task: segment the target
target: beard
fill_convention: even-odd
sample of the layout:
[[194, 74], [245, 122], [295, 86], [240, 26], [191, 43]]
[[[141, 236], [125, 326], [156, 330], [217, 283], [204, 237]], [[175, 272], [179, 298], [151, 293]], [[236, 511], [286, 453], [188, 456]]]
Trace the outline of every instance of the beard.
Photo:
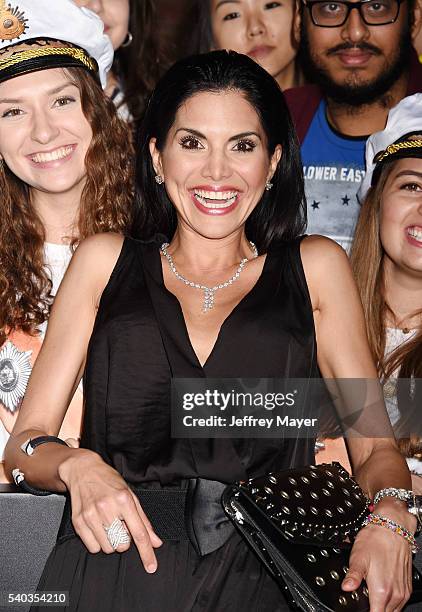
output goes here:
[[[360, 81], [356, 78], [359, 71], [351, 71], [350, 77], [341, 83], [334, 81], [329, 72], [318, 58], [312, 53], [304, 24], [302, 19], [301, 36], [300, 62], [307, 80], [320, 86], [326, 97], [338, 104], [351, 107], [357, 107], [377, 102], [383, 103], [386, 95], [392, 87], [405, 72], [409, 62], [412, 45], [410, 30], [410, 24], [406, 23], [401, 33], [397, 50], [382, 72], [373, 78], [365, 81]], [[344, 42], [328, 50], [326, 54], [330, 56], [342, 50], [357, 49], [370, 52], [381, 57], [382, 51], [374, 45], [364, 42], [355, 44], [348, 42]]]

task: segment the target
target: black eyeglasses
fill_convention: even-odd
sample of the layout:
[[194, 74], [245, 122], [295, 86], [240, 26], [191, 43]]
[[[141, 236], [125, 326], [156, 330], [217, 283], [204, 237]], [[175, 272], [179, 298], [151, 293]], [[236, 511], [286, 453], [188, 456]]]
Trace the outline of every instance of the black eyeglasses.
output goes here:
[[361, 0], [354, 2], [346, 1], [308, 0], [302, 0], [310, 13], [313, 24], [322, 27], [338, 27], [345, 24], [352, 9], [357, 9], [363, 22], [368, 25], [373, 26], [387, 25], [396, 21], [399, 13], [402, 0]]

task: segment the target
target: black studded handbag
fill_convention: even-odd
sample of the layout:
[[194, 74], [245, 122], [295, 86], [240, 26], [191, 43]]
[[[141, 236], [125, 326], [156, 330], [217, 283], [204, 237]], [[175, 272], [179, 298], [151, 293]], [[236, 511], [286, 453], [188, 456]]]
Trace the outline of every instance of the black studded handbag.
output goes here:
[[[341, 583], [348, 568], [348, 562], [353, 540], [369, 511], [370, 501], [359, 486], [339, 463], [315, 465], [273, 473], [244, 482], [228, 486], [223, 493], [222, 500], [225, 511], [283, 590], [291, 608], [308, 612], [334, 612], [346, 610], [353, 612], [369, 612], [368, 590], [364, 582], [355, 592], [346, 592], [341, 589]], [[422, 577], [414, 567], [413, 583], [414, 587], [410, 603], [422, 601]]]

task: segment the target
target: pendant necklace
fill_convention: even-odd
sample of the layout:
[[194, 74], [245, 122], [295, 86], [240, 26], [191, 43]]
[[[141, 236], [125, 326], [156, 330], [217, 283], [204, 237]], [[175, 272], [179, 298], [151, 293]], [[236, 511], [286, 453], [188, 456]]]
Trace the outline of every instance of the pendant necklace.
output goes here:
[[[224, 282], [211, 287], [206, 286], [206, 285], [190, 281], [181, 275], [177, 270], [174, 264], [172, 257], [167, 250], [169, 243], [163, 243], [161, 247], [161, 252], [167, 260], [172, 273], [176, 276], [176, 278], [187, 285], [197, 289], [201, 289], [204, 293], [204, 300], [202, 310], [204, 314], [213, 308], [215, 299], [215, 292], [221, 289], [223, 289], [231, 285], [238, 280], [245, 265], [249, 260], [248, 258], [242, 259], [235, 273], [231, 278]], [[254, 259], [258, 257], [258, 252], [254, 242], [248, 241], [253, 252], [253, 257]]]

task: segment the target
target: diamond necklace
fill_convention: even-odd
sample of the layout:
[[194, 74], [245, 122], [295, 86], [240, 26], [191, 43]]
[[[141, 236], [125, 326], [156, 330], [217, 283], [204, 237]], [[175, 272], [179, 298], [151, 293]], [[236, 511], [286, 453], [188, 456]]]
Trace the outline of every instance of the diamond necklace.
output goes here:
[[[206, 313], [213, 308], [215, 299], [214, 295], [217, 290], [225, 288], [231, 285], [238, 280], [245, 265], [250, 259], [246, 258], [242, 259], [235, 273], [231, 278], [224, 282], [211, 287], [190, 281], [181, 275], [177, 270], [174, 264], [172, 257], [167, 250], [169, 243], [163, 243], [160, 250], [167, 260], [171, 270], [178, 280], [194, 288], [203, 290], [204, 294], [204, 301], [202, 309], [202, 312]], [[254, 259], [258, 257], [258, 252], [254, 242], [249, 241], [253, 254]]]

